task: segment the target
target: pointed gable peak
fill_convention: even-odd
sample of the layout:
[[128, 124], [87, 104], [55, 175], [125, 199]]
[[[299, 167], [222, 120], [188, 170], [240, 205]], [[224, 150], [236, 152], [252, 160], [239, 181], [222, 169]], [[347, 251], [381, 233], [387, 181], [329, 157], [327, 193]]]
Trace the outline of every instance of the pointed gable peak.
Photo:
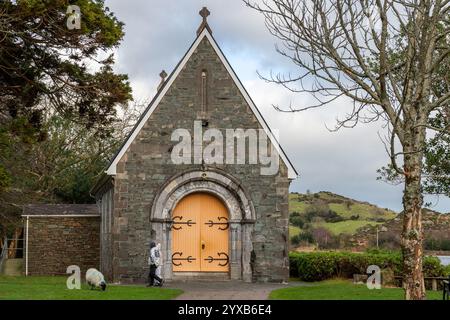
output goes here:
[[246, 90], [215, 40], [209, 27], [206, 18], [210, 13], [205, 6], [199, 13], [203, 17], [203, 21], [198, 30], [197, 37], [186, 53], [167, 79], [165, 74], [161, 75], [162, 79], [164, 77], [157, 93], [144, 112], [129, 135], [111, 161], [106, 171], [106, 175], [115, 175], [117, 164], [123, 156], [139, 133], [151, 115], [157, 107], [173, 83], [196, 50], [202, 41], [206, 39], [212, 47], [218, 57], [247, 103], [259, 123], [275, 148], [288, 170], [288, 179], [297, 179], [298, 173], [290, 161], [269, 127], [267, 123]]
[[208, 7], [203, 7], [199, 12], [199, 13], [202, 18], [202, 22], [201, 24], [197, 30], [197, 36], [199, 36], [205, 28], [206, 29], [212, 34], [212, 31], [208, 24], [207, 19], [207, 18], [210, 14], [210, 11], [206, 8]]

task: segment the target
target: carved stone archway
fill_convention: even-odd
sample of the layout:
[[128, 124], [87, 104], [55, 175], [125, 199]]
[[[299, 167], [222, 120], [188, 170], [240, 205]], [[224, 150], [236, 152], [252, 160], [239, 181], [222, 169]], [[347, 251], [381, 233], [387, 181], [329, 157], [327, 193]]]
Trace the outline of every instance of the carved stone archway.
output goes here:
[[230, 279], [252, 282], [251, 253], [253, 249], [251, 238], [255, 221], [255, 211], [251, 200], [236, 180], [227, 173], [215, 169], [206, 171], [191, 171], [180, 174], [170, 179], [163, 186], [155, 198], [151, 210], [151, 237], [162, 244], [163, 258], [163, 271], [166, 279], [173, 279], [171, 255], [172, 255], [172, 237], [171, 228], [172, 222], [171, 213], [181, 199], [192, 193], [199, 192], [207, 192], [219, 198], [226, 206], [230, 215], [229, 241], [230, 255]]

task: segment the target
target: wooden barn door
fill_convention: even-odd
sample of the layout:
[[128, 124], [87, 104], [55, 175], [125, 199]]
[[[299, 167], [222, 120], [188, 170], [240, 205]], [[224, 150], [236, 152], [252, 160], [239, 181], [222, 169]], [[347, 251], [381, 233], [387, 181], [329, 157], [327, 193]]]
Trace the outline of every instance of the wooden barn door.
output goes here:
[[228, 272], [229, 268], [228, 232], [229, 227], [228, 222], [229, 217], [227, 208], [219, 199], [207, 193], [194, 193], [183, 198], [177, 205], [173, 211], [172, 218], [173, 222], [172, 229], [172, 263], [174, 272]]

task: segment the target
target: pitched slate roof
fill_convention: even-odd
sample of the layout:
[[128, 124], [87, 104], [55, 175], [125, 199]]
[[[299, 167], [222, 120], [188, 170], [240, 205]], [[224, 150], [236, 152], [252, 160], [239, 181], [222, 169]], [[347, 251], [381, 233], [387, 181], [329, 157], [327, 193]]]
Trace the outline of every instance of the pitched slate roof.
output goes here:
[[118, 163], [138, 134], [160, 102], [200, 43], [205, 37], [209, 41], [213, 48], [235, 83], [263, 129], [280, 156], [282, 160], [288, 169], [288, 178], [295, 179], [299, 175], [273, 134], [267, 123], [244, 87], [213, 37], [209, 28], [203, 28], [191, 46], [172, 72], [161, 88], [150, 103], [122, 145], [112, 159], [106, 170], [106, 174], [111, 176], [116, 174], [116, 167]]
[[99, 216], [99, 210], [97, 204], [30, 204], [24, 206], [22, 216], [67, 216], [74, 215]]

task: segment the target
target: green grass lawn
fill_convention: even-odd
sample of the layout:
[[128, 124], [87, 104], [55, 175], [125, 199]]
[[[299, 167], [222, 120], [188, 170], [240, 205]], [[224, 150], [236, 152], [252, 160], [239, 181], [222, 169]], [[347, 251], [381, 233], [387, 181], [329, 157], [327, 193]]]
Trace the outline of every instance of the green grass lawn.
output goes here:
[[349, 218], [354, 215], [359, 215], [360, 219], [365, 220], [363, 219], [376, 218], [383, 218], [387, 220], [395, 218], [396, 214], [392, 211], [383, 210], [367, 204], [357, 203], [352, 204], [349, 208], [343, 203], [329, 203], [329, 208], [345, 218]]
[[56, 277], [43, 277], [39, 276], [25, 277], [16, 277], [0, 276], [0, 300], [165, 300], [172, 299], [183, 292], [177, 289], [155, 288], [148, 288], [144, 286], [131, 286], [109, 285], [105, 291], [95, 290], [90, 290], [87, 285], [83, 284], [80, 290], [71, 290], [67, 289], [66, 284], [67, 277], [60, 276]]
[[[270, 295], [270, 299], [283, 300], [403, 300], [403, 289], [399, 288], [386, 288], [369, 290], [365, 285], [356, 285], [351, 282], [351, 280], [330, 280], [321, 282], [307, 283], [303, 286], [297, 286], [280, 289], [272, 291]], [[442, 291], [427, 291], [427, 300], [442, 300]]]

